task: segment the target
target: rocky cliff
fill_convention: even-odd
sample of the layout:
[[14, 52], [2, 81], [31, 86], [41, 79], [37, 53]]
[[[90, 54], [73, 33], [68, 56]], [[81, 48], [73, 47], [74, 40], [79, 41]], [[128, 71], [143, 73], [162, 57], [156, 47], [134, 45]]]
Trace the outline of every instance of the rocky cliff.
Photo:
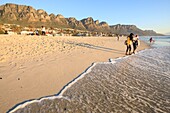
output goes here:
[[105, 22], [99, 22], [99, 20], [94, 21], [92, 17], [87, 17], [89, 18], [82, 19], [81, 21], [87, 30], [92, 31], [108, 32], [110, 32], [110, 28], [108, 24]]
[[134, 25], [126, 25], [116, 24], [118, 25], [114, 25], [110, 26], [110, 28], [112, 32], [112, 33], [117, 34], [121, 34], [128, 35], [129, 33], [140, 34], [138, 35], [149, 36], [153, 35], [151, 36], [162, 35], [160, 34], [159, 34], [152, 30], [142, 30], [138, 28]]
[[43, 9], [39, 9], [37, 10], [30, 6], [7, 3], [8, 4], [2, 5], [0, 7], [0, 22], [3, 23], [15, 24], [19, 24], [23, 26], [28, 26], [30, 25], [34, 27], [39, 27], [42, 25], [49, 27], [69, 28], [84, 30], [100, 32], [114, 33], [117, 34], [126, 34], [126, 35], [132, 32], [136, 34], [136, 33], [140, 35], [158, 35], [157, 33], [151, 30], [149, 31], [144, 31], [140, 29], [133, 25], [119, 25], [121, 24], [109, 26], [108, 23], [104, 22], [99, 22], [99, 20], [93, 20], [92, 16], [81, 20], [80, 21], [73, 17], [67, 18], [66, 18], [60, 14], [57, 15], [53, 14], [49, 14], [45, 11]]

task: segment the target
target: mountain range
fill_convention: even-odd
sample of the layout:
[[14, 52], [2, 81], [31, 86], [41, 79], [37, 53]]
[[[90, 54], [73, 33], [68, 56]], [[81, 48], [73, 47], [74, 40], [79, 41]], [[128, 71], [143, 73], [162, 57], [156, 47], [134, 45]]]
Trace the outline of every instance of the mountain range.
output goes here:
[[90, 31], [110, 33], [127, 35], [131, 33], [132, 31], [134, 34], [143, 35], [161, 35], [152, 30], [142, 30], [138, 28], [134, 25], [123, 25], [119, 24], [115, 25], [110, 25], [106, 22], [100, 22], [99, 20], [95, 20], [91, 17], [87, 17], [87, 18], [80, 20], [75, 19], [77, 18], [72, 17], [66, 18], [62, 15], [60, 14], [56, 15], [52, 13], [53, 14], [48, 14], [47, 12], [42, 9], [39, 9], [37, 10], [31, 6], [21, 5], [9, 3], [0, 6], [0, 23], [18, 24], [22, 26], [26, 26], [41, 27], [42, 25], [48, 27], [68, 28], [83, 30], [87, 30]]
[[170, 32], [169, 32], [164, 35], [169, 35], [170, 37]]

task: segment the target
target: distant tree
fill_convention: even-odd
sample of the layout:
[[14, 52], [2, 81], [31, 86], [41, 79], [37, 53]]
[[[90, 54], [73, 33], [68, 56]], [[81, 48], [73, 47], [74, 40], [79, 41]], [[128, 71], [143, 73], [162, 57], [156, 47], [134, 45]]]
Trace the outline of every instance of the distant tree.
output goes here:
[[50, 27], [51, 30], [54, 30], [54, 27]]
[[74, 29], [73, 34], [77, 33], [77, 31], [78, 30]]
[[5, 32], [2, 28], [1, 26], [0, 28], [0, 34], [4, 34]]
[[96, 36], [97, 34], [97, 32], [92, 32], [92, 36]]
[[73, 36], [76, 36], [80, 33], [75, 29], [74, 29], [73, 34]]
[[30, 25], [28, 27], [30, 31], [33, 31], [33, 27], [34, 26]]
[[68, 28], [66, 31], [66, 34], [70, 34], [70, 30]]
[[20, 33], [22, 29], [22, 27], [16, 25], [12, 25], [14, 26], [11, 26], [11, 29], [14, 31], [12, 32]]

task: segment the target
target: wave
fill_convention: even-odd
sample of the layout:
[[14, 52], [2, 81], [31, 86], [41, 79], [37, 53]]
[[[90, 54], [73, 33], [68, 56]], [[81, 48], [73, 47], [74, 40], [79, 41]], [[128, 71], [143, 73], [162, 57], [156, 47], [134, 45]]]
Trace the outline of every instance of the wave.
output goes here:
[[45, 113], [68, 112], [72, 113], [75, 112], [122, 112], [170, 112], [170, 98], [169, 94], [170, 90], [170, 47], [161, 47], [163, 48], [158, 48], [146, 50], [141, 51], [137, 54], [126, 57], [118, 58], [114, 60], [110, 59], [110, 62], [97, 63], [93, 63], [87, 70], [65, 86], [57, 95], [46, 97], [36, 100], [32, 100], [18, 104], [13, 108], [8, 111], [9, 113], [32, 112], [47, 112]]

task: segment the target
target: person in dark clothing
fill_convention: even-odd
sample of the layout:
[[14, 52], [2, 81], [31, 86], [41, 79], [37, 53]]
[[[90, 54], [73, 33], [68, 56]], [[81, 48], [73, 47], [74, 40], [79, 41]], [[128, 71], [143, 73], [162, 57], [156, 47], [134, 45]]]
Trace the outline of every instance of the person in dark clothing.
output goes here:
[[136, 41], [134, 42], [133, 43], [133, 52], [135, 55], [135, 51], [137, 48], [137, 41]]
[[131, 32], [129, 36], [131, 41], [133, 41], [133, 38], [134, 34], [132, 33]]
[[149, 40], [150, 42], [150, 44], [155, 41], [153, 40], [152, 36]]
[[117, 38], [117, 41], [119, 41], [119, 37], [120, 38], [118, 34], [116, 34]]
[[135, 52], [138, 46], [138, 38], [139, 38], [137, 34], [134, 39], [133, 37], [133, 52], [135, 55]]

